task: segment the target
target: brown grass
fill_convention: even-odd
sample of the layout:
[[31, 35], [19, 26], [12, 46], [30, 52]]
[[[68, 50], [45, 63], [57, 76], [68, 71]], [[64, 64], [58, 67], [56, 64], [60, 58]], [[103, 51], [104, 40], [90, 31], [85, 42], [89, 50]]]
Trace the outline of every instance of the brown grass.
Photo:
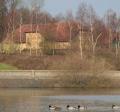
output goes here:
[[99, 57], [95, 57], [94, 59], [91, 57], [85, 57], [83, 58], [85, 59], [81, 60], [79, 52], [74, 54], [61, 55], [49, 56], [46, 55], [42, 56], [31, 56], [27, 55], [13, 54], [9, 55], [5, 54], [1, 54], [0, 58], [0, 62], [3, 63], [9, 64], [15, 66], [19, 69], [26, 70], [73, 70], [86, 71], [90, 73], [102, 72], [110, 69], [114, 67], [109, 63], [106, 60], [106, 59]]
[[65, 75], [60, 77], [59, 82], [61, 87], [73, 87], [88, 88], [107, 88], [114, 87], [113, 80], [109, 77], [107, 77], [102, 74], [97, 75], [97, 74], [95, 75], [82, 73], [81, 75], [80, 73], [78, 74], [74, 73], [74, 74]]

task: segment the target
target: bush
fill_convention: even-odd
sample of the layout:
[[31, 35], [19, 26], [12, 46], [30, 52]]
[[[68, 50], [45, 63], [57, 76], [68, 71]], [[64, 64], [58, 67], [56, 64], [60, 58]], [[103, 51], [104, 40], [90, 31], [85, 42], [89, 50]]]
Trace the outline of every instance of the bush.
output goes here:
[[0, 44], [0, 52], [3, 53], [9, 54], [16, 53], [19, 49], [19, 45], [15, 44]]
[[60, 76], [59, 81], [61, 87], [73, 87], [88, 88], [95, 88], [99, 87], [102, 88], [107, 87], [105, 88], [113, 87], [112, 80], [108, 77], [102, 74], [94, 74], [94, 75], [89, 73], [89, 74], [84, 72], [82, 73], [78, 71], [73, 71], [75, 72], [71, 72], [68, 74], [65, 73], [64, 75]]
[[86, 71], [90, 73], [96, 73], [94, 74], [98, 73], [103, 72], [112, 68], [111, 64], [110, 64], [107, 62], [106, 61], [104, 58], [100, 58], [99, 56], [99, 58], [95, 57], [94, 59], [91, 57], [87, 58], [89, 57], [83, 57], [85, 58], [81, 60], [80, 55], [79, 53], [75, 54], [70, 54], [61, 59], [57, 60], [58, 61], [53, 61], [51, 65], [50, 64], [49, 69], [62, 70], [73, 70], [82, 71]]

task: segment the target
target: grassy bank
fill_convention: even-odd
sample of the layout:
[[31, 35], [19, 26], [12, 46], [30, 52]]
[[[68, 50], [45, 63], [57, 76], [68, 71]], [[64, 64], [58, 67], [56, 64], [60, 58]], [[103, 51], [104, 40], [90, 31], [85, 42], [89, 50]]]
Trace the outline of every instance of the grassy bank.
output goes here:
[[85, 71], [87, 70], [89, 72], [93, 71], [93, 68], [95, 71], [95, 69], [99, 71], [109, 69], [115, 69], [114, 63], [113, 65], [111, 61], [110, 61], [105, 58], [98, 56], [93, 59], [91, 56], [87, 57], [83, 57], [85, 58], [82, 60], [80, 58], [80, 54], [78, 53], [75, 53], [64, 55], [45, 56], [31, 56], [27, 55], [13, 54], [11, 55], [1, 54], [0, 59], [0, 63], [5, 63], [12, 66], [17, 68], [21, 70], [74, 70]]
[[83, 73], [84, 74], [77, 74], [76, 73], [69, 75], [64, 75], [62, 78], [61, 76], [59, 82], [60, 86], [65, 87], [73, 87], [88, 88], [107, 88], [120, 87], [120, 85], [116, 83], [116, 81], [111, 78], [112, 77], [106, 76], [103, 74], [105, 73], [101, 74], [93, 74], [95, 75], [89, 74], [87, 75]]
[[[5, 72], [0, 73], [1, 73], [0, 82], [0, 87], [9, 88], [43, 88], [97, 88], [116, 88], [120, 87], [119, 81], [120, 81], [120, 79], [118, 80], [114, 79], [108, 74], [107, 73], [95, 74], [94, 75], [92, 74], [82, 73], [78, 71], [44, 71], [38, 71], [34, 72], [34, 78], [33, 76], [31, 77], [32, 73], [31, 75], [30, 71], [22, 72], [14, 71], [14, 74], [13, 74], [10, 72], [5, 73]], [[9, 78], [8, 76], [9, 73]], [[5, 75], [2, 75], [3, 74]]]
[[9, 65], [9, 64], [0, 63], [0, 70], [17, 70], [17, 67]]
[[[24, 87], [71, 87], [90, 88], [105, 88], [116, 87], [120, 87], [119, 82], [119, 80], [116, 80], [118, 81], [112, 79], [111, 76], [104, 74], [105, 71], [114, 70], [119, 70], [119, 66], [116, 67], [116, 65], [120, 65], [120, 61], [113, 58], [115, 56], [111, 55], [108, 55], [109, 53], [103, 56], [104, 55], [100, 53], [96, 55], [98, 56], [93, 57], [88, 55], [86, 56], [81, 60], [80, 55], [79, 53], [75, 53], [64, 55], [44, 56], [34, 56], [15, 54], [10, 55], [2, 54], [1, 55], [0, 59], [1, 65], [0, 70], [16, 70], [17, 68], [21, 70], [71, 70], [76, 71], [76, 72], [69, 74], [59, 75], [58, 73], [58, 77], [56, 79], [46, 80], [35, 80], [37, 79], [29, 80], [20, 80], [19, 79], [19, 84], [17, 83], [18, 81], [15, 80], [14, 79], [12, 83], [10, 79], [9, 81], [3, 80], [0, 80], [0, 84], [5, 86], [13, 85], [16, 87], [21, 87], [25, 85], [27, 86]], [[4, 65], [3, 63], [8, 63]], [[78, 74], [78, 70], [79, 72], [81, 74]]]

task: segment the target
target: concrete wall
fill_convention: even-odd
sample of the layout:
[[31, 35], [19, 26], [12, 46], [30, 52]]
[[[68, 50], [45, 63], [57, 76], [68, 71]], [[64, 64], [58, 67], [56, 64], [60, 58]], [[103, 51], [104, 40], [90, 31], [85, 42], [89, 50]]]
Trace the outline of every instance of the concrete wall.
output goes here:
[[58, 82], [57, 84], [60, 75], [69, 74], [67, 71], [43, 71], [45, 70], [40, 71], [28, 70], [23, 71], [18, 70], [16, 71], [0, 71], [0, 87], [3, 88], [8, 88], [12, 87], [13, 89], [13, 87], [17, 88], [21, 87], [19, 88], [30, 88], [28, 87], [32, 88], [47, 87], [59, 87]]
[[[70, 71], [63, 71], [57, 70], [59, 71], [51, 70], [53, 71], [49, 70], [48, 71], [42, 70], [38, 71], [30, 70], [22, 71], [19, 70], [15, 71], [0, 71], [0, 87], [7, 87], [5, 88], [14, 87], [18, 87], [25, 88], [30, 87], [30, 88], [34, 87], [38, 88], [36, 87], [59, 87], [58, 82], [59, 80], [60, 82], [59, 78], [61, 75], [65, 76], [63, 75], [68, 75], [68, 78], [71, 73], [74, 75], [75, 73], [79, 73], [80, 72]], [[112, 78], [113, 79], [118, 80], [119, 83], [120, 79], [120, 71], [108, 71], [110, 72], [106, 72], [106, 74], [107, 76]], [[83, 75], [85, 75], [84, 73]]]
[[11, 71], [7, 70], [9, 71], [0, 71], [0, 79], [54, 79], [58, 77], [60, 76], [58, 75], [64, 75], [64, 73], [68, 73], [70, 71], [61, 71], [57, 70], [59, 71], [53, 70], [9, 70]]
[[[79, 73], [78, 71], [62, 70], [5, 70], [7, 71], [1, 70], [0, 73], [0, 79], [55, 79], [60, 77], [58, 76], [65, 75], [70, 75], [72, 73]], [[104, 73], [106, 74], [105, 75], [115, 78], [120, 78], [120, 71], [108, 71]]]
[[32, 88], [47, 87], [61, 87], [60, 84], [60, 79], [61, 81], [60, 76], [68, 75], [66, 76], [70, 77], [68, 76], [72, 74], [74, 75], [76, 73], [75, 71], [71, 71], [57, 70], [34, 70], [36, 71], [32, 70], [24, 70], [26, 71], [18, 70], [13, 71], [15, 70], [11, 71], [0, 71], [0, 87], [4, 88], [8, 88], [12, 87], [13, 89], [13, 87], [17, 88], [21, 87], [19, 88]]

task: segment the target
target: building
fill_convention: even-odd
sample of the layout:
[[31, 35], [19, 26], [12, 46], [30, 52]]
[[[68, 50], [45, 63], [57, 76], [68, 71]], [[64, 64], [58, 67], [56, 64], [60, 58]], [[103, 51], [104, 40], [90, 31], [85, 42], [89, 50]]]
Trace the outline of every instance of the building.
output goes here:
[[[62, 22], [60, 23], [52, 23], [44, 25], [45, 24], [35, 25], [36, 24], [30, 25], [32, 24], [23, 25], [15, 30], [14, 35], [13, 41], [9, 36], [8, 36], [5, 41], [12, 40], [15, 44], [19, 45], [19, 48], [21, 51], [26, 50], [37, 50], [44, 51], [42, 50], [46, 48], [48, 49], [61, 50], [65, 50], [70, 49], [71, 45], [71, 41], [72, 41], [78, 37], [80, 30], [78, 28], [77, 23], [73, 23], [71, 24], [73, 29], [70, 33], [70, 27], [67, 22]], [[82, 30], [85, 38], [88, 31], [86, 28]]]

